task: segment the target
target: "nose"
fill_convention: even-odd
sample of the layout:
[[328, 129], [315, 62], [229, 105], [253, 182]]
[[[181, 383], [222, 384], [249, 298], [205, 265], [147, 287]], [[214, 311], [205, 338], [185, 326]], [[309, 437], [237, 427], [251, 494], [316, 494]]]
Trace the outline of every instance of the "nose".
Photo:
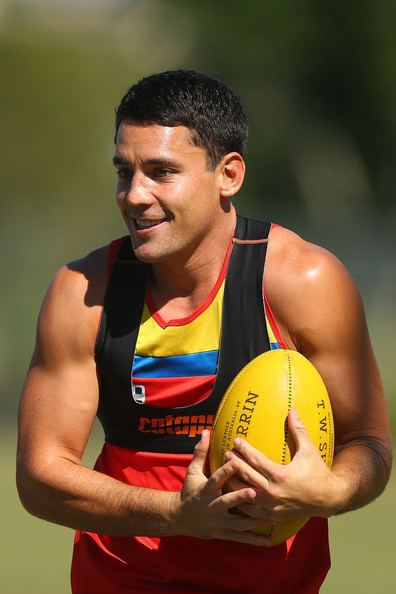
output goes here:
[[149, 189], [144, 175], [138, 172], [135, 172], [126, 190], [125, 198], [127, 207], [135, 208], [140, 207], [145, 207], [150, 206], [153, 202], [153, 197]]

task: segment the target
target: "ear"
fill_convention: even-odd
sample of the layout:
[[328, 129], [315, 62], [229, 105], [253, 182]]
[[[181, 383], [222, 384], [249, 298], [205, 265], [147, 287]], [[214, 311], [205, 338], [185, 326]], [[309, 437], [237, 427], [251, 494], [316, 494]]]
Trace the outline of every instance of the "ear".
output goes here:
[[243, 183], [245, 174], [245, 163], [241, 155], [236, 152], [232, 152], [225, 155], [219, 164], [220, 182], [220, 196], [224, 198], [232, 198], [240, 189]]

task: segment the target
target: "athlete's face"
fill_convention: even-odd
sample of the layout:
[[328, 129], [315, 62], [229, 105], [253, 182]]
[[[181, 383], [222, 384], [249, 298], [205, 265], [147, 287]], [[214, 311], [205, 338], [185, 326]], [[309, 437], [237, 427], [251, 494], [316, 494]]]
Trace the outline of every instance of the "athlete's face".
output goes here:
[[214, 170], [209, 169], [206, 150], [192, 145], [188, 129], [182, 126], [172, 127], [164, 127], [159, 125], [139, 126], [123, 122], [118, 130], [114, 162], [117, 172], [117, 200], [120, 210], [129, 230], [136, 255], [141, 260], [153, 263], [167, 261], [171, 259], [188, 260], [197, 249], [202, 250], [203, 245], [210, 245], [208, 238], [216, 233], [216, 226], [220, 216], [224, 216], [224, 208], [230, 208], [228, 200], [221, 199], [223, 178], [220, 165]]

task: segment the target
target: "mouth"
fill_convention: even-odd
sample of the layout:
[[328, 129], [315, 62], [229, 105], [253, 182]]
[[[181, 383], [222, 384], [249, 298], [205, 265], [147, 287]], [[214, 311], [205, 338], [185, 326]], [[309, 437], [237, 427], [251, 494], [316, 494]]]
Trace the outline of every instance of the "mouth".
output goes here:
[[144, 218], [134, 219], [134, 224], [137, 231], [149, 229], [157, 226], [167, 221], [167, 217], [162, 217], [164, 218], [152, 219]]

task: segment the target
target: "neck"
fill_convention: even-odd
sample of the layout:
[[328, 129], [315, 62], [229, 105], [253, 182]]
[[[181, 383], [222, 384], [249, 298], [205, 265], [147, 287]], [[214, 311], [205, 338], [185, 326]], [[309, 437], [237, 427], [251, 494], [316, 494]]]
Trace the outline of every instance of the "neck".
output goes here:
[[231, 216], [227, 217], [222, 226], [217, 227], [216, 233], [206, 238], [200, 245], [188, 258], [180, 259], [175, 259], [169, 262], [152, 265], [153, 274], [152, 279], [152, 294], [155, 305], [165, 320], [171, 318], [176, 310], [186, 316], [193, 312], [208, 297], [218, 279], [234, 231], [236, 220], [236, 215], [234, 210]]

